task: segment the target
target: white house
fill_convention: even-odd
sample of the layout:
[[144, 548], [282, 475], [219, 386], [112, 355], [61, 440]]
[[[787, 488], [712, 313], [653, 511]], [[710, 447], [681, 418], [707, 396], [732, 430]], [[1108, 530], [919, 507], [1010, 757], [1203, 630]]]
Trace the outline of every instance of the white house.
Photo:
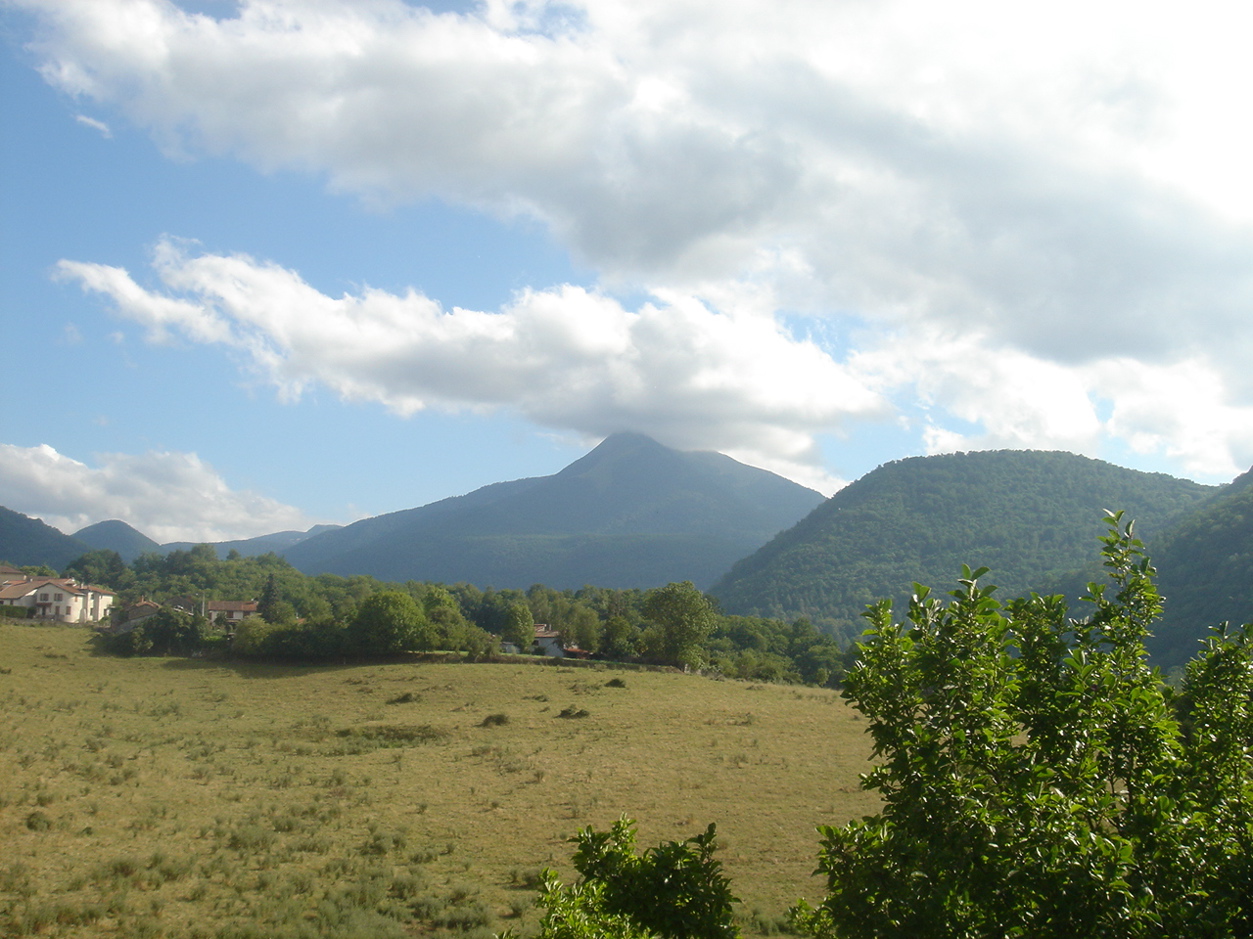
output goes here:
[[534, 640], [532, 650], [543, 655], [557, 657], [564, 657], [566, 653], [559, 632], [552, 630], [545, 624], [535, 624]]
[[115, 594], [106, 588], [81, 583], [69, 578], [32, 577], [24, 575], [0, 582], [0, 604], [4, 604], [35, 609], [35, 618], [66, 623], [96, 623], [106, 619], [116, 598]]

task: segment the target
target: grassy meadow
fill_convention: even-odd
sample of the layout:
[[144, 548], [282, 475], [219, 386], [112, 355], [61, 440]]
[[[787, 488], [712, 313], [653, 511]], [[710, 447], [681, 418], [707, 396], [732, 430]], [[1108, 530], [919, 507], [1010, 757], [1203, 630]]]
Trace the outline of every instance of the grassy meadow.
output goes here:
[[486, 937], [510, 927], [524, 934], [537, 922], [533, 889], [542, 866], [572, 877], [568, 838], [587, 824], [604, 829], [622, 813], [639, 820], [639, 847], [689, 837], [716, 821], [725, 869], [734, 882], [747, 937], [778, 931], [786, 908], [801, 896], [818, 899], [816, 827], [873, 812], [875, 801], [858, 786], [870, 750], [863, 725], [833, 690], [718, 681], [684, 674], [556, 665], [422, 661], [325, 667], [287, 667], [192, 659], [96, 656], [86, 629], [0, 623], [0, 934], [17, 936], [366, 937], [445, 935]]

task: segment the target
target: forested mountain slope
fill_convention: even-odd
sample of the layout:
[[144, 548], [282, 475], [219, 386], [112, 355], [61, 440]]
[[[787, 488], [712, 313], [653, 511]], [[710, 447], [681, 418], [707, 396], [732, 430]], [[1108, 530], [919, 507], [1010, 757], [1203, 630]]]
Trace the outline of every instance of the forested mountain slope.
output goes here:
[[744, 465], [717, 453], [676, 451], [640, 434], [619, 434], [610, 437], [584, 457], [552, 476], [501, 483], [422, 507], [368, 519], [305, 541], [284, 553], [291, 563], [307, 573], [366, 574], [392, 582], [412, 579], [524, 589], [537, 582], [562, 590], [590, 584], [614, 588], [650, 587], [689, 579], [702, 588], [781, 530], [796, 522], [823, 500], [821, 495], [769, 472]]
[[0, 506], [0, 561], [19, 566], [34, 565], [46, 565], [58, 570], [88, 551], [88, 545], [63, 533], [42, 521]]
[[1153, 657], [1164, 666], [1181, 665], [1197, 653], [1197, 642], [1208, 634], [1208, 627], [1225, 621], [1235, 624], [1253, 621], [1253, 469], [1216, 493], [1172, 527], [1150, 551], [1159, 573], [1159, 587], [1166, 599], [1165, 615], [1149, 645]]
[[74, 537], [94, 549], [115, 551], [128, 564], [144, 553], [161, 551], [160, 545], [125, 522], [116, 519], [99, 522], [75, 532]]
[[1137, 521], [1140, 534], [1150, 536], [1202, 502], [1215, 488], [1161, 474], [1144, 473], [1064, 452], [994, 451], [912, 458], [888, 463], [837, 493], [802, 521], [741, 562], [711, 590], [727, 612], [787, 618], [806, 617], [848, 639], [860, 633], [864, 606], [882, 596], [905, 602], [914, 581], [939, 588], [953, 584], [963, 563], [992, 568], [985, 581], [999, 585], [999, 597], [1008, 598], [1098, 561], [1104, 509], [1124, 509]]

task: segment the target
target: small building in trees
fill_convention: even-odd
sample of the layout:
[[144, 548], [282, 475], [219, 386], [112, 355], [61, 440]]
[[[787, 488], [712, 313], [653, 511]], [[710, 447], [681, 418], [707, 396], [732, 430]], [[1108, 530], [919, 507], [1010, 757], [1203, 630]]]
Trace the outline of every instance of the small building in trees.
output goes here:
[[210, 600], [205, 603], [205, 614], [213, 625], [228, 628], [232, 628], [249, 616], [258, 614], [259, 602], [256, 600]]
[[114, 631], [119, 633], [130, 632], [145, 621], [161, 611], [161, 605], [142, 596], [139, 601], [122, 609], [116, 619]]
[[548, 624], [535, 624], [534, 639], [532, 649], [537, 654], [556, 657], [564, 657], [566, 653], [560, 633], [549, 628]]

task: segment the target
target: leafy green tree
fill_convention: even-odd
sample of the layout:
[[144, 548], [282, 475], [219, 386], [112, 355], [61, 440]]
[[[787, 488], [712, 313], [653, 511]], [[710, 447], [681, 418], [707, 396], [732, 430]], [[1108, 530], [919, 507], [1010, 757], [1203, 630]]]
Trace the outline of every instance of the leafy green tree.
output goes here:
[[713, 605], [689, 580], [649, 591], [644, 602], [644, 617], [656, 627], [658, 646], [655, 652], [662, 661], [684, 667], [699, 667], [703, 660], [703, 644], [715, 627], [717, 618]]
[[534, 639], [534, 621], [530, 606], [520, 601], [516, 601], [509, 606], [505, 619], [504, 628], [500, 637], [503, 642], [511, 643], [524, 652], [529, 651]]
[[268, 624], [277, 625], [283, 622], [281, 616], [282, 612], [279, 607], [281, 598], [275, 573], [270, 573], [267, 578], [261, 598], [258, 602], [257, 612]]
[[1103, 553], [1111, 584], [1089, 584], [1090, 617], [1071, 620], [1063, 598], [1032, 596], [1001, 606], [968, 567], [947, 604], [917, 584], [905, 622], [894, 622], [888, 600], [867, 611], [871, 627], [846, 678], [845, 694], [867, 718], [880, 765], [863, 779], [884, 801], [880, 815], [838, 828], [823, 828], [819, 866], [829, 891], [817, 909], [801, 904], [793, 912], [795, 926], [822, 939], [927, 939], [931, 937], [1232, 937], [1249, 935], [1253, 826], [1253, 664], [1247, 628], [1219, 633], [1187, 674], [1192, 731], [1185, 735], [1173, 712], [1168, 691], [1145, 662], [1144, 640], [1161, 607], [1150, 563], [1120, 513], [1110, 518]]
[[364, 654], [388, 655], [414, 648], [420, 631], [427, 621], [423, 609], [409, 594], [396, 590], [381, 592], [367, 598], [361, 605], [349, 628], [349, 641], [355, 650]]
[[122, 589], [133, 575], [117, 551], [109, 549], [98, 549], [86, 553], [72, 562], [63, 572], [63, 576], [75, 578], [82, 582], [106, 586], [115, 590]]
[[640, 630], [623, 615], [612, 615], [605, 624], [602, 639], [601, 651], [612, 659], [621, 660], [634, 657], [638, 652], [640, 640]]
[[268, 639], [278, 631], [278, 627], [272, 625], [258, 615], [254, 614], [246, 617], [236, 625], [231, 647], [232, 651], [238, 654], [248, 656], [257, 656], [262, 655], [266, 652]]
[[604, 832], [583, 828], [573, 840], [578, 845], [572, 861], [583, 878], [575, 885], [564, 887], [551, 871], [545, 871], [539, 903], [546, 911], [539, 939], [734, 939], [740, 934], [733, 922], [733, 904], [738, 902], [714, 855], [716, 849], [715, 826], [711, 824], [704, 833], [683, 841], [666, 842], [637, 855], [634, 822], [624, 816]]

